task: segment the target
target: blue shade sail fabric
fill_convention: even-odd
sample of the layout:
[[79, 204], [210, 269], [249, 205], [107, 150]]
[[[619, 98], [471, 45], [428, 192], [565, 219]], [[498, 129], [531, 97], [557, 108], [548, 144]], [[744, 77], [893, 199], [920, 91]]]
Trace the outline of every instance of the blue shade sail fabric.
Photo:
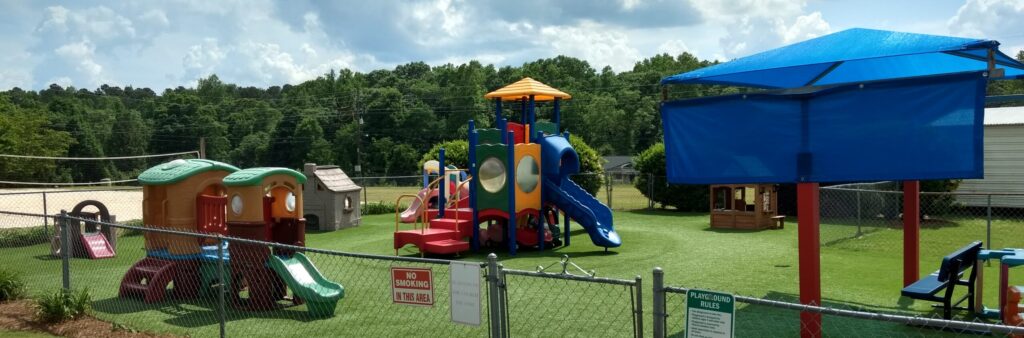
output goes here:
[[665, 102], [662, 107], [668, 179], [672, 183], [699, 184], [823, 182], [981, 178], [983, 173], [982, 127], [986, 77], [980, 72], [870, 83], [863, 85], [847, 85], [794, 94], [745, 94]]
[[767, 88], [792, 88], [875, 81], [966, 72], [984, 71], [988, 69], [987, 59], [989, 50], [993, 50], [996, 67], [1004, 69], [1004, 79], [1024, 78], [1024, 64], [998, 51], [996, 41], [855, 28], [812, 39], [719, 64], [664, 78], [661, 84], [719, 84]]

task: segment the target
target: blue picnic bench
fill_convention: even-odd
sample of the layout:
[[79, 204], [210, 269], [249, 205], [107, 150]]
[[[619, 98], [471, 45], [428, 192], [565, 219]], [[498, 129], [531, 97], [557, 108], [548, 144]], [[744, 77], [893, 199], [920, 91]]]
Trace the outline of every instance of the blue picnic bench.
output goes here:
[[[939, 270], [903, 288], [901, 294], [909, 298], [942, 303], [944, 319], [952, 319], [952, 310], [958, 305], [964, 301], [973, 299], [978, 266], [977, 265], [977, 258], [982, 246], [982, 241], [976, 241], [947, 255], [943, 259]], [[953, 291], [957, 285], [967, 286], [967, 293], [963, 298], [953, 303]], [[974, 302], [968, 301], [968, 310], [974, 313]], [[961, 279], [969, 268], [971, 270], [967, 279]]]

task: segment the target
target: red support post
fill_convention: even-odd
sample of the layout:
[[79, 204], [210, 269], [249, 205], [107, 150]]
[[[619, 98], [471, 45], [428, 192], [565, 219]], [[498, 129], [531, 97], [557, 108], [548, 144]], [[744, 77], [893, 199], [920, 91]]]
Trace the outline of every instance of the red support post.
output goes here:
[[[798, 229], [799, 271], [800, 303], [804, 304], [821, 306], [820, 271], [820, 244], [819, 183], [798, 183], [797, 188], [798, 210]], [[801, 337], [808, 338], [816, 338], [822, 336], [821, 314], [813, 312], [800, 312], [801, 328]]]
[[904, 191], [903, 202], [904, 264], [903, 283], [904, 287], [916, 282], [919, 278], [919, 246], [920, 224], [920, 181], [904, 181], [903, 186]]

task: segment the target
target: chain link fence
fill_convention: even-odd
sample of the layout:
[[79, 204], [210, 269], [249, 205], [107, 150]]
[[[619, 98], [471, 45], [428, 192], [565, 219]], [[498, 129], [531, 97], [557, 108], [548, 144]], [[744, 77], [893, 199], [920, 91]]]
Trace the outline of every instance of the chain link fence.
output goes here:
[[[950, 337], [973, 336], [1017, 337], [1024, 332], [1024, 326], [1009, 326], [985, 322], [979, 319], [963, 320], [944, 320], [939, 314], [924, 315], [880, 310], [854, 306], [844, 303], [826, 301], [819, 305], [800, 304], [797, 295], [769, 294], [763, 297], [734, 295], [733, 335], [737, 337], [771, 337], [798, 336], [859, 337], [892, 336]], [[653, 297], [654, 337], [686, 337], [688, 288], [663, 285], [664, 272], [656, 268], [653, 274]], [[820, 316], [820, 326], [804, 327], [801, 323], [801, 316]]]

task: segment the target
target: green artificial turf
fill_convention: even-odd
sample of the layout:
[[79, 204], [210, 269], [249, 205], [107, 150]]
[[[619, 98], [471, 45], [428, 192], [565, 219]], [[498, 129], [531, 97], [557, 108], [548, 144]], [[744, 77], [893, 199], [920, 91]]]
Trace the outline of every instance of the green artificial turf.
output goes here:
[[[651, 333], [651, 273], [654, 266], [664, 269], [666, 285], [716, 290], [756, 297], [790, 301], [798, 301], [797, 226], [791, 218], [783, 230], [743, 231], [716, 230], [708, 228], [708, 215], [658, 211], [616, 212], [615, 223], [624, 245], [608, 252], [594, 246], [580, 226], [573, 225], [571, 246], [542, 251], [523, 250], [513, 258], [501, 249], [494, 249], [505, 268], [527, 270], [556, 263], [562, 255], [568, 255], [574, 263], [598, 276], [633, 280], [637, 275], [643, 279], [644, 331]], [[430, 336], [487, 336], [486, 308], [481, 328], [450, 323], [446, 266], [396, 262], [310, 253], [309, 257], [327, 278], [343, 284], [346, 293], [334, 318], [320, 319], [308, 318], [303, 305], [275, 311], [254, 313], [228, 308], [227, 332], [232, 336], [396, 336], [416, 334]], [[899, 228], [867, 227], [859, 238], [853, 225], [825, 224], [821, 228], [821, 280], [823, 301], [830, 306], [936, 316], [929, 303], [913, 302], [899, 297], [902, 280], [902, 232]], [[511, 332], [521, 336], [629, 336], [632, 324], [629, 287], [516, 276], [507, 277]], [[154, 305], [116, 297], [123, 272], [144, 255], [141, 236], [119, 238], [117, 258], [102, 260], [72, 259], [72, 287], [88, 287], [93, 295], [95, 316], [136, 329], [196, 336], [216, 336], [219, 331], [215, 299], [182, 301], [170, 299]], [[394, 215], [364, 216], [362, 226], [329, 233], [307, 233], [307, 247], [393, 256]], [[921, 276], [937, 270], [941, 257], [974, 240], [985, 240], [985, 220], [948, 219], [941, 222], [927, 222], [921, 231]], [[48, 244], [2, 249], [5, 265], [22, 272], [32, 294], [54, 291], [61, 283], [61, 260], [48, 257]], [[436, 304], [431, 308], [392, 304], [389, 285], [390, 266], [430, 267], [434, 270]], [[736, 316], [738, 335], [792, 336], [799, 331], [798, 311], [740, 304]], [[826, 316], [823, 322], [826, 334], [865, 336], [897, 334], [942, 334], [942, 331], [874, 321]], [[993, 221], [994, 247], [1024, 247], [1024, 221]], [[668, 333], [681, 334], [684, 320], [684, 296], [672, 294], [668, 299]], [[994, 264], [986, 269], [986, 305], [995, 307], [998, 270]], [[1024, 285], [1024, 271], [1011, 270], [1013, 285]], [[484, 261], [485, 252], [463, 255], [459, 260]], [[416, 248], [408, 247], [399, 251], [400, 256], [419, 257]]]

